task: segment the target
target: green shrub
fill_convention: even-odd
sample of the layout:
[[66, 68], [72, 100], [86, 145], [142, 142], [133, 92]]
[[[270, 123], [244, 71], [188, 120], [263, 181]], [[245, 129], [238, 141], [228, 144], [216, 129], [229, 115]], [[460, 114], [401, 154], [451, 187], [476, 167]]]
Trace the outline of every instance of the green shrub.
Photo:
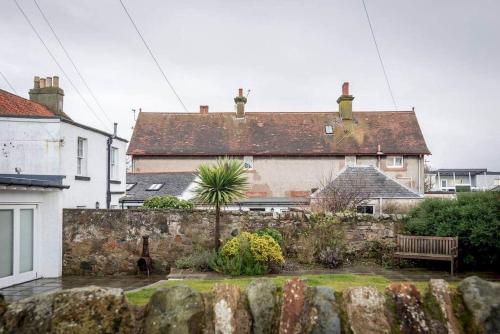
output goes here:
[[339, 221], [336, 217], [323, 214], [312, 214], [309, 223], [305, 229], [300, 232], [296, 240], [292, 246], [294, 249], [294, 253], [299, 263], [307, 264], [311, 264], [315, 262], [331, 268], [339, 266], [343, 261], [343, 255], [345, 248], [344, 234]]
[[214, 251], [210, 250], [200, 249], [196, 249], [192, 254], [178, 258], [175, 262], [176, 268], [181, 269], [191, 269], [199, 271], [206, 271], [210, 270], [209, 262], [210, 258], [214, 255]]
[[163, 196], [155, 196], [145, 199], [143, 206], [144, 208], [155, 209], [163, 209], [167, 208], [180, 209], [194, 209], [194, 204], [190, 201], [178, 199], [177, 197], [169, 195]]
[[282, 253], [281, 248], [277, 242], [269, 235], [259, 235], [255, 233], [244, 232], [239, 235], [231, 239], [221, 248], [220, 252], [210, 259], [209, 264], [214, 271], [232, 275], [261, 275], [269, 272], [271, 263], [280, 265], [284, 263], [284, 259]]
[[257, 235], [262, 236], [267, 235], [271, 237], [281, 246], [283, 245], [283, 237], [280, 231], [276, 229], [272, 228], [266, 228], [256, 231], [256, 233]]
[[403, 226], [403, 231], [408, 234], [413, 235], [446, 236], [459, 236], [459, 260], [468, 267], [487, 267], [498, 268], [500, 264], [500, 195], [493, 192], [474, 192], [472, 193], [459, 193], [456, 200], [426, 199], [415, 208], [410, 211]]

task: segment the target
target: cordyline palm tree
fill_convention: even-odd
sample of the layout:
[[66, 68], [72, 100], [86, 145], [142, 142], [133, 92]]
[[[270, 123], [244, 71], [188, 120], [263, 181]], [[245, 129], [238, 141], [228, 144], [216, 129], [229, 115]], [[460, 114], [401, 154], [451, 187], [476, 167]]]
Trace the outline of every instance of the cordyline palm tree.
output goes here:
[[198, 177], [197, 186], [194, 191], [195, 195], [195, 201], [215, 207], [216, 215], [214, 237], [216, 251], [218, 251], [220, 246], [220, 211], [221, 207], [233, 202], [238, 199], [245, 197], [245, 192], [248, 188], [248, 184], [243, 163], [241, 161], [225, 158], [219, 158], [215, 164], [201, 164], [196, 172]]

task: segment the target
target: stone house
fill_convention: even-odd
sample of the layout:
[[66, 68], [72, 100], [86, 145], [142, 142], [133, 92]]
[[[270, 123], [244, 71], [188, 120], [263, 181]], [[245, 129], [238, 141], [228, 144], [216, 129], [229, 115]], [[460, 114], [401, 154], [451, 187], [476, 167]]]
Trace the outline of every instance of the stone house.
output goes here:
[[[355, 165], [374, 166], [419, 195], [424, 192], [424, 156], [430, 154], [414, 111], [354, 112], [352, 106], [353, 97], [349, 92], [349, 83], [343, 83], [342, 94], [338, 99], [338, 111], [310, 112], [245, 112], [246, 99], [241, 88], [235, 100], [237, 112], [209, 112], [208, 106], [200, 106], [200, 113], [163, 113], [141, 112], [138, 117], [127, 153], [132, 157], [132, 173], [179, 172], [194, 172], [201, 163], [212, 162], [219, 157], [228, 156], [244, 161], [252, 188], [247, 193], [248, 201], [261, 203], [259, 210], [285, 210], [295, 205], [300, 206], [310, 197], [313, 190], [321, 187], [323, 182], [338, 174], [346, 166]], [[251, 205], [244, 205], [244, 209], [253, 209]]]
[[0, 89], [0, 287], [6, 286], [41, 277], [56, 277], [61, 275], [62, 265], [61, 259], [62, 249], [62, 208], [76, 208], [117, 207], [119, 198], [125, 194], [125, 153], [127, 141], [112, 134], [75, 122], [63, 110], [63, 100], [64, 92], [59, 86], [59, 77], [47, 78], [35, 78], [35, 87], [29, 91], [30, 100]]

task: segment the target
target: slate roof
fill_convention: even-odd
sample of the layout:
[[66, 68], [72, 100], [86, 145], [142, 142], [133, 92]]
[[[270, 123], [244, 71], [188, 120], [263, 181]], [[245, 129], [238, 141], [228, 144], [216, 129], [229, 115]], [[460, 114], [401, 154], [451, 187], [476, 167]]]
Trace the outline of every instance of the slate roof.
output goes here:
[[55, 175], [35, 175], [13, 174], [0, 174], [0, 185], [13, 186], [39, 187], [48, 188], [53, 188], [66, 189], [70, 187], [62, 184], [62, 180], [65, 176]]
[[[248, 155], [261, 156], [272, 155], [295, 156], [343, 155], [349, 154], [370, 155], [376, 154], [379, 146], [384, 154], [430, 154], [427, 147], [414, 112], [354, 112], [354, 121], [340, 121], [338, 112], [247, 112], [243, 119], [236, 118], [234, 113], [139, 113], [128, 151], [129, 155], [166, 156], [189, 156]], [[325, 125], [334, 125], [334, 135], [329, 135], [325, 133]], [[353, 131], [350, 136], [345, 130], [352, 127]]]
[[53, 117], [56, 115], [46, 107], [40, 104], [21, 97], [1, 89], [0, 90], [0, 116], [34, 116], [49, 117]]
[[[127, 173], [126, 178], [126, 183], [131, 184], [135, 183], [134, 187], [127, 191], [125, 196], [120, 199], [120, 202], [127, 202], [142, 201], [149, 197], [167, 195], [180, 196], [195, 179], [195, 175], [191, 172], [171, 172], [169, 173]], [[150, 191], [146, 190], [153, 184], [164, 184], [158, 191]]]
[[[343, 187], [354, 188], [358, 187], [360, 195], [369, 198], [421, 198], [421, 196], [415, 192], [399, 183], [373, 166], [351, 166], [346, 168], [328, 185], [324, 188], [335, 187]], [[324, 189], [316, 193], [313, 197], [320, 197]]]

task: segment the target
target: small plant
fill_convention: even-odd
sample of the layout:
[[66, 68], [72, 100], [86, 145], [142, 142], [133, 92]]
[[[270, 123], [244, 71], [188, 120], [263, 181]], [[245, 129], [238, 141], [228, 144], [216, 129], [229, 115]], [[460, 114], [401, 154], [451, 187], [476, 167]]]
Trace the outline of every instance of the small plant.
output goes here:
[[178, 269], [191, 269], [194, 267], [193, 262], [191, 255], [189, 256], [185, 256], [180, 258], [175, 261], [175, 267]]
[[343, 256], [342, 251], [337, 248], [331, 247], [327, 247], [319, 252], [318, 257], [318, 262], [322, 264], [324, 266], [330, 268], [336, 268], [343, 264]]
[[168, 208], [177, 209], [194, 209], [194, 204], [190, 201], [178, 199], [177, 197], [170, 195], [166, 195], [164, 196], [155, 196], [145, 199], [143, 206], [144, 208], [155, 209], [164, 209]]
[[176, 268], [181, 269], [191, 269], [204, 272], [210, 270], [209, 261], [211, 257], [213, 257], [214, 253], [213, 251], [204, 249], [196, 249], [191, 255], [181, 257], [175, 261]]
[[274, 239], [280, 246], [282, 246], [284, 240], [282, 235], [280, 231], [276, 229], [272, 228], [266, 228], [256, 231], [257, 235], [262, 236], [267, 235]]

